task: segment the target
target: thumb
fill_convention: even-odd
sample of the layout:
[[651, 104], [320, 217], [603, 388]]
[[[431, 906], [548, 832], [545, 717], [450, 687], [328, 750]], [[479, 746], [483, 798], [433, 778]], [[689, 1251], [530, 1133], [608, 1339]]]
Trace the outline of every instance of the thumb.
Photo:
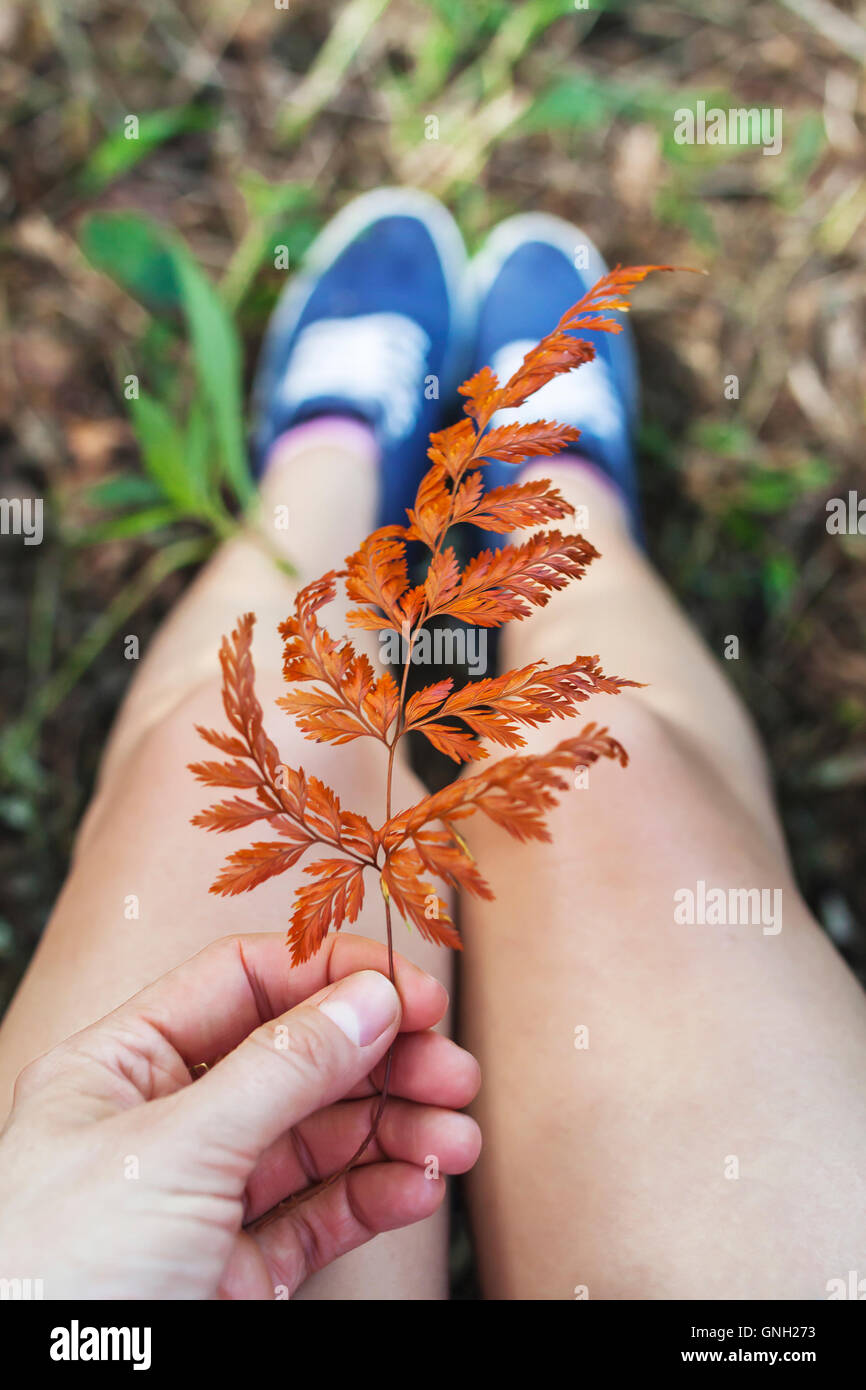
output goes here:
[[344, 978], [278, 1018], [259, 1027], [203, 1077], [175, 1098], [184, 1129], [201, 1145], [213, 1141], [248, 1155], [253, 1163], [278, 1136], [315, 1111], [342, 1098], [376, 1066], [397, 1033], [401, 1016], [400, 995], [384, 975], [369, 969]]

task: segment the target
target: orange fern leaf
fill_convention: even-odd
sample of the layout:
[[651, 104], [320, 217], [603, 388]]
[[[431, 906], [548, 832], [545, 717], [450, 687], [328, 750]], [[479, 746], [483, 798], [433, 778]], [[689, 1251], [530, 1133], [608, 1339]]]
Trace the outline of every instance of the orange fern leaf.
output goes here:
[[619, 266], [605, 274], [587, 294], [564, 314], [555, 328], [527, 353], [521, 365], [504, 386], [485, 400], [485, 412], [477, 419], [486, 426], [496, 409], [518, 406], [554, 377], [592, 360], [596, 356], [594, 347], [588, 342], [572, 336], [576, 331], [620, 333], [623, 324], [605, 315], [612, 311], [628, 312], [627, 294], [652, 271], [671, 271], [672, 266], [642, 266], [623, 269]]
[[299, 964], [310, 958], [319, 948], [330, 929], [339, 930], [344, 921], [355, 922], [364, 900], [363, 865], [351, 860], [330, 858], [316, 861], [305, 868], [304, 873], [319, 875], [313, 883], [297, 888], [288, 939], [291, 946], [292, 964]]
[[[478, 436], [470, 420], [465, 419], [459, 421], [443, 430], [431, 434], [428, 455], [434, 465], [440, 468], [455, 482], [464, 472], [474, 457]], [[465, 392], [465, 387], [459, 387], [460, 390]]]
[[379, 839], [389, 855], [428, 825], [436, 821], [451, 822], [481, 811], [518, 839], [550, 840], [544, 817], [557, 803], [554, 793], [569, 790], [569, 783], [562, 777], [565, 771], [588, 765], [603, 757], [618, 761], [623, 766], [627, 765], [627, 756], [622, 746], [606, 729], [590, 723], [576, 736], [563, 741], [548, 753], [537, 755], [517, 755], [500, 759], [478, 774], [457, 780], [390, 819], [379, 832]]
[[274, 808], [268, 804], [251, 802], [239, 797], [234, 797], [218, 803], [191, 818], [191, 824], [198, 827], [219, 832], [225, 832], [243, 828], [259, 819], [270, 819], [274, 814]]
[[433, 890], [430, 883], [422, 880], [424, 865], [417, 850], [404, 846], [389, 854], [381, 870], [384, 889], [400, 915], [417, 928], [422, 937], [434, 943], [461, 949], [461, 943], [445, 904]]
[[279, 841], [255, 842], [251, 846], [233, 852], [227, 859], [209, 890], [214, 894], [228, 896], [251, 890], [271, 877], [281, 874], [294, 865], [314, 841], [312, 836], [303, 835], [298, 826], [295, 833], [299, 836], [295, 844]]
[[481, 478], [481, 474], [470, 474], [461, 486], [454, 502], [454, 522], [468, 522], [484, 530], [502, 534], [573, 515], [574, 509], [546, 480], [535, 480], [494, 488], [483, 494], [481, 487], [469, 486], [474, 478]]
[[607, 311], [629, 312], [631, 307], [627, 298], [632, 289], [652, 272], [672, 272], [678, 268], [668, 265], [650, 265], [623, 267], [617, 265], [602, 276], [581, 300], [567, 310], [559, 322], [557, 329], [622, 332], [622, 325], [616, 321], [599, 319], [598, 315]]
[[506, 546], [498, 552], [486, 550], [473, 558], [465, 568], [459, 587], [454, 597], [429, 612], [428, 616], [449, 614], [464, 621], [486, 627], [498, 626], [509, 620], [527, 618], [533, 606], [544, 607], [553, 591], [563, 589], [570, 580], [582, 577], [588, 565], [598, 554], [594, 547], [580, 535], [564, 536], [557, 531], [539, 533], [519, 546]]
[[204, 741], [217, 748], [222, 752], [235, 757], [246, 757], [249, 749], [244, 741], [216, 730], [211, 729], [195, 724], [195, 730]]
[[317, 623], [316, 612], [335, 597], [337, 575], [332, 571], [320, 580], [303, 588], [295, 598], [295, 616], [285, 619], [279, 630], [284, 640], [284, 678], [288, 683], [317, 682], [312, 690], [288, 692], [277, 700], [278, 705], [294, 716], [303, 733], [314, 741], [342, 744], [362, 736], [372, 736], [384, 740], [397, 712], [398, 692], [392, 677], [387, 674], [377, 679], [366, 655], [357, 653], [347, 639], [335, 640]]
[[450, 693], [453, 688], [453, 680], [447, 678], [423, 688], [408, 698], [405, 710], [405, 725], [406, 729], [416, 727], [429, 714], [440, 705]]
[[222, 695], [224, 708], [229, 722], [238, 734], [246, 755], [255, 763], [262, 775], [261, 780], [265, 781], [278, 765], [277, 749], [264, 731], [262, 708], [255, 694], [255, 671], [251, 654], [252, 636], [256, 617], [248, 612], [239, 619], [230, 639], [223, 638], [219, 656], [223, 678]]
[[460, 586], [460, 572], [454, 549], [451, 547], [434, 555], [427, 572], [424, 587], [428, 614], [445, 611], [448, 603], [456, 594]]
[[409, 526], [406, 533], [407, 539], [418, 539], [434, 551], [443, 538], [449, 521], [452, 494], [446, 484], [447, 473], [442, 464], [434, 464], [427, 472], [419, 485], [414, 508], [408, 511]]
[[495, 896], [465, 846], [459, 843], [453, 831], [420, 831], [413, 838], [412, 842], [424, 867], [434, 875], [455, 888], [461, 888], [482, 899], [491, 900]]
[[346, 614], [351, 626], [376, 630], [392, 627], [400, 628], [405, 616], [399, 602], [408, 589], [408, 580], [405, 537], [405, 527], [389, 526], [373, 532], [346, 562], [347, 567], [345, 584], [347, 596], [354, 601], [372, 605]]
[[[229, 721], [239, 737], [207, 729], [198, 730], [205, 741], [231, 755], [233, 761], [222, 763], [209, 761], [189, 765], [197, 779], [208, 785], [255, 788], [259, 803], [236, 796], [219, 802], [194, 817], [191, 823], [217, 833], [238, 829], [264, 818], [282, 839], [257, 842], [228, 856], [210, 890], [223, 896], [244, 892], [293, 866], [308, 848], [318, 843], [356, 855], [360, 861], [373, 864], [379, 847], [372, 827], [362, 816], [342, 811], [336, 794], [319, 780], [280, 763], [276, 747], [264, 732], [261, 707], [254, 693], [254, 670], [251, 654], [253, 615], [245, 615], [219, 651], [223, 674], [223, 703]], [[302, 666], [308, 657], [296, 650], [287, 659]], [[329, 648], [328, 634], [323, 634], [325, 649]]]
[[[450, 511], [448, 519], [448, 526], [462, 521], [469, 517], [478, 506], [484, 495], [484, 480], [481, 472], [477, 471], [464, 475], [459, 483], [450, 494]], [[480, 464], [485, 461], [479, 460]]]
[[205, 761], [190, 765], [190, 769], [199, 781], [210, 786], [247, 788], [260, 785], [263, 779], [260, 768], [240, 761], [224, 762]]
[[487, 750], [481, 745], [473, 734], [455, 725], [444, 724], [438, 721], [431, 721], [417, 726], [431, 744], [439, 751], [458, 763], [488, 757]]
[[[616, 694], [625, 687], [637, 687], [640, 683], [623, 678], [606, 676], [598, 664], [598, 657], [578, 657], [574, 662], [551, 668], [540, 662], [493, 677], [472, 682], [452, 693], [447, 692], [438, 700], [436, 696], [443, 683], [424, 688], [406, 707], [406, 727], [420, 731], [438, 748], [456, 761], [487, 757], [486, 751], [478, 740], [485, 739], [501, 746], [517, 749], [526, 743], [519, 731], [521, 726], [537, 727], [555, 717], [565, 717], [573, 712], [575, 705], [598, 693]], [[457, 726], [441, 724], [442, 719], [460, 718], [476, 738]]]
[[476, 712], [488, 710], [533, 727], [553, 717], [565, 717], [572, 713], [575, 705], [598, 693], [616, 694], [625, 687], [637, 687], [640, 683], [623, 678], [606, 676], [599, 665], [597, 656], [576, 656], [573, 662], [550, 668], [542, 661], [468, 684], [447, 696], [436, 712], [438, 718], [456, 715], [469, 722]]
[[346, 852], [353, 853], [373, 863], [378, 850], [378, 842], [373, 828], [364, 816], [352, 812], [340, 810], [340, 845]]
[[[294, 717], [296, 723], [305, 736], [316, 742], [324, 743], [345, 744], [357, 738], [370, 735], [374, 732], [355, 711], [347, 709], [340, 697], [333, 693], [317, 689], [313, 691], [292, 690], [277, 698], [276, 704]], [[370, 673], [371, 683], [373, 678], [371, 669]]]
[[580, 431], [573, 427], [542, 420], [524, 424], [514, 423], [490, 428], [482, 437], [479, 449], [485, 456], [518, 466], [531, 457], [547, 456], [557, 454], [569, 443], [576, 441], [580, 435]]
[[501, 391], [498, 378], [489, 366], [485, 366], [458, 387], [458, 391], [468, 399], [464, 409], [466, 414], [476, 421], [479, 428], [483, 429], [499, 406]]
[[363, 713], [379, 737], [384, 741], [390, 728], [398, 713], [399, 707], [399, 690], [392, 676], [385, 672], [375, 683], [365, 695], [362, 703]]
[[[497, 394], [495, 409], [518, 407], [556, 376], [579, 367], [593, 360], [596, 355], [595, 347], [587, 341], [571, 337], [559, 328], [551, 333], [526, 354], [520, 366]], [[613, 324], [615, 331], [619, 331], [619, 325]]]

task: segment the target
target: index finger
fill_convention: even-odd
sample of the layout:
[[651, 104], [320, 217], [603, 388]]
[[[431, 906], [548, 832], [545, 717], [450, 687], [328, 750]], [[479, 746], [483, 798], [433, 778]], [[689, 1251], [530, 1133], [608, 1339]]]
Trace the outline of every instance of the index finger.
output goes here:
[[[188, 1065], [213, 1061], [233, 1049], [259, 1025], [281, 1015], [326, 986], [361, 970], [375, 970], [388, 975], [388, 952], [384, 945], [356, 935], [330, 935], [312, 960], [293, 967], [282, 933], [259, 933], [225, 938], [213, 943], [127, 1001], [106, 1022], [133, 1014], [144, 1019], [162, 1033]], [[432, 1028], [444, 1014], [448, 1003], [447, 990], [436, 978], [394, 953], [395, 981], [402, 1003], [402, 1033]]]

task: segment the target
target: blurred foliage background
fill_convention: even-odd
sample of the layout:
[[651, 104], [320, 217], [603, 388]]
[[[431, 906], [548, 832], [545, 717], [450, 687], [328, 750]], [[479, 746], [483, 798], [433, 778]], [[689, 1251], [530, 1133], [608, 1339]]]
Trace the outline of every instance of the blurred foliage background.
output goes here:
[[[286, 277], [275, 248], [286, 247], [293, 268], [321, 224], [357, 190], [401, 182], [433, 190], [455, 211], [471, 249], [501, 216], [542, 208], [579, 222], [612, 262], [664, 261], [706, 268], [709, 277], [656, 278], [638, 292], [635, 320], [645, 383], [642, 473], [653, 556], [719, 656], [730, 633], [740, 637], [740, 659], [726, 664], [767, 738], [799, 879], [812, 906], [854, 965], [863, 966], [866, 745], [866, 539], [826, 533], [826, 499], [866, 487], [863, 464], [866, 180], [863, 157], [865, 32], [851, 0], [659, 0], [655, 2], [539, 0], [266, 0], [147, 0], [28, 0], [0, 12], [1, 279], [0, 436], [4, 496], [45, 497], [46, 535], [41, 548], [0, 540], [3, 734], [0, 744], [0, 1008], [10, 995], [57, 894], [109, 722], [135, 666], [123, 658], [123, 633], [136, 631], [143, 645], [194, 569], [231, 528], [249, 487], [244, 446], [246, 390], [264, 322]], [[680, 146], [673, 140], [674, 110], [696, 103], [783, 108], [784, 148], [770, 159], [756, 147]], [[739, 399], [725, 399], [725, 377], [738, 377]]]

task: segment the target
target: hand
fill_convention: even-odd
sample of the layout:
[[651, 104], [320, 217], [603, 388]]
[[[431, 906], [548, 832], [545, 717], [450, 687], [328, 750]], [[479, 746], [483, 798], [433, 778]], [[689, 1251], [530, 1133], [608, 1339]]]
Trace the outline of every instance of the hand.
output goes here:
[[[476, 1060], [432, 1028], [446, 1011], [447, 993], [430, 975], [396, 957], [397, 993], [386, 977], [385, 948], [357, 936], [332, 936], [312, 962], [291, 968], [282, 935], [263, 934], [221, 940], [25, 1068], [18, 1080], [11, 1115], [0, 1137], [0, 1278], [42, 1278], [45, 1298], [268, 1299], [293, 1293], [307, 1276], [381, 1232], [421, 1220], [436, 1210], [444, 1197], [444, 1180], [428, 1172], [459, 1173], [473, 1166], [480, 1148], [480, 1133], [471, 1118], [454, 1112], [472, 1099], [480, 1082]], [[377, 1137], [351, 1172], [257, 1231], [243, 1229], [283, 1199], [341, 1168], [363, 1141], [375, 1111], [386, 1051], [397, 1034], [388, 1100]], [[193, 1083], [190, 1070], [202, 1061], [213, 1065]]]

